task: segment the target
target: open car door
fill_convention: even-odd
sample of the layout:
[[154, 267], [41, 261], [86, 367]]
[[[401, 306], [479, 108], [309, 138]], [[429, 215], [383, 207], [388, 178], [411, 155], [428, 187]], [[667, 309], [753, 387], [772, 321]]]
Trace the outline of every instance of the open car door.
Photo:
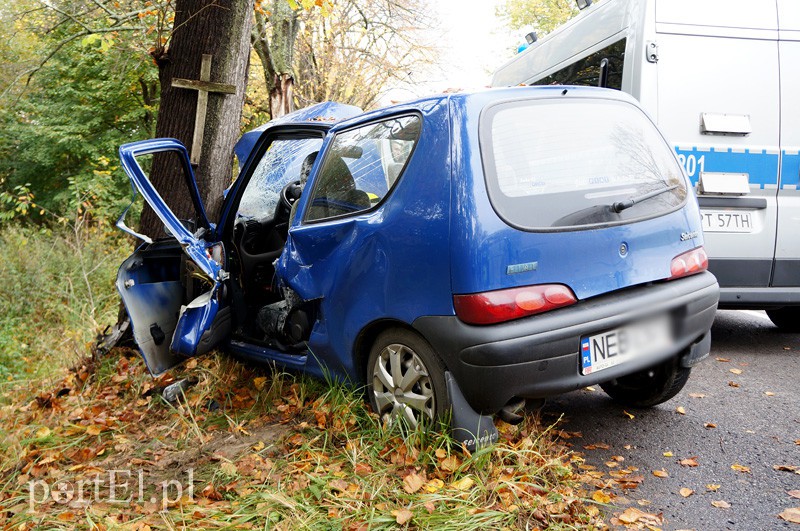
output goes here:
[[[225, 251], [221, 243], [203, 239], [213, 237], [214, 231], [203, 207], [186, 147], [176, 139], [155, 139], [126, 144], [120, 147], [120, 157], [124, 170], [131, 181], [135, 198], [138, 191], [163, 223], [166, 231], [165, 237], [156, 239], [133, 231], [124, 224], [127, 209], [116, 223], [118, 227], [145, 242], [119, 268], [116, 285], [131, 320], [134, 338], [151, 373], [157, 376], [189, 357], [208, 352], [228, 336], [231, 328], [230, 308], [225, 295], [225, 282], [229, 275], [224, 269]], [[179, 159], [183, 179], [195, 211], [194, 232], [190, 231], [169, 207], [150, 181], [137, 158], [157, 154], [168, 154]]]

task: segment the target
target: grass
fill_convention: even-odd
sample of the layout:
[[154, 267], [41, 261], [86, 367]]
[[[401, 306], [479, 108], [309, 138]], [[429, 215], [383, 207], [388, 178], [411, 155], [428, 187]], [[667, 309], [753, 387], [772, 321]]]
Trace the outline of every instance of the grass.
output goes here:
[[[270, 368], [249, 367], [219, 353], [189, 362], [180, 369], [153, 380], [135, 351], [117, 348], [99, 361], [85, 357], [97, 331], [116, 321], [117, 299], [113, 284], [117, 266], [130, 250], [129, 242], [108, 238], [78, 222], [71, 227], [51, 230], [6, 227], [0, 230], [0, 247], [7, 259], [0, 263], [0, 450], [0, 527], [18, 529], [50, 528], [57, 529], [241, 528], [248, 529], [602, 529], [606, 526], [577, 466], [581, 462], [552, 428], [530, 415], [518, 427], [498, 422], [500, 441], [492, 447], [469, 455], [444, 433], [404, 432], [397, 426], [383, 426], [366, 405], [360, 391], [339, 383], [324, 382]], [[197, 381], [175, 404], [165, 402], [160, 389], [185, 376]], [[111, 474], [130, 480], [126, 503], [112, 501]]]

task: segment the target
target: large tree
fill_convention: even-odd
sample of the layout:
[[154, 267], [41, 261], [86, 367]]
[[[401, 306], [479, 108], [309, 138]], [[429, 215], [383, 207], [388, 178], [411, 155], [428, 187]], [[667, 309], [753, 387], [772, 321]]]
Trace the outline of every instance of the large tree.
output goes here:
[[550, 32], [577, 14], [578, 10], [574, 0], [504, 0], [496, 9], [497, 16], [505, 21], [512, 30], [527, 29], [533, 29], [541, 36]]
[[[233, 159], [233, 147], [239, 135], [239, 127], [246, 85], [254, 0], [177, 0], [175, 4], [175, 17], [171, 35], [167, 43], [153, 52], [159, 71], [161, 98], [156, 127], [156, 136], [176, 138], [191, 147], [195, 126], [195, 114], [198, 102], [198, 91], [173, 86], [173, 79], [200, 80], [203, 54], [212, 55], [210, 81], [235, 86], [235, 94], [209, 94], [201, 156], [196, 171], [199, 188], [209, 215], [213, 218], [221, 205], [222, 193], [230, 182]], [[180, 218], [191, 218], [192, 208], [174, 159], [170, 157], [155, 157], [150, 179]], [[140, 221], [140, 230], [146, 234], [157, 234], [162, 224], [147, 207]]]

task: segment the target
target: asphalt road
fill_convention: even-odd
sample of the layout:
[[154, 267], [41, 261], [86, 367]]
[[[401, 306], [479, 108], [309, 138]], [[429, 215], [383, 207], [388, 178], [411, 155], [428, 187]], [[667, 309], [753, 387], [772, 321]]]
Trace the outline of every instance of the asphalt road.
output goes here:
[[[635, 474], [645, 477], [639, 488], [615, 492], [619, 496], [612, 500], [617, 512], [631, 506], [650, 513], [663, 513], [665, 530], [692, 529], [699, 531], [800, 529], [800, 524], [789, 523], [776, 517], [785, 509], [800, 506], [800, 499], [793, 498], [786, 492], [800, 488], [800, 340], [800, 335], [779, 333], [763, 312], [719, 311], [713, 328], [711, 356], [694, 370], [683, 392], [666, 403], [649, 410], [628, 410], [635, 418], [630, 418], [597, 387], [594, 392], [583, 390], [548, 400], [544, 408], [545, 421], [562, 414], [568, 419], [561, 429], [583, 433], [582, 437], [569, 439], [576, 451], [584, 452], [586, 463], [608, 474], [612, 455], [625, 457], [615, 468], [639, 467]], [[683, 466], [677, 461], [696, 456], [697, 467]], [[798, 466], [798, 472], [774, 470], [773, 465]], [[651, 473], [655, 470], [665, 470], [670, 476], [661, 479]], [[684, 498], [679, 492], [683, 488], [693, 489], [694, 494]], [[730, 503], [730, 508], [717, 508], [711, 501]], [[610, 448], [584, 449], [597, 443], [607, 444]], [[732, 465], [747, 467], [749, 471], [733, 470]], [[719, 485], [718, 491], [710, 491], [706, 485]], [[650, 505], [640, 505], [637, 500], [650, 500]], [[686, 414], [675, 411], [680, 405]]]

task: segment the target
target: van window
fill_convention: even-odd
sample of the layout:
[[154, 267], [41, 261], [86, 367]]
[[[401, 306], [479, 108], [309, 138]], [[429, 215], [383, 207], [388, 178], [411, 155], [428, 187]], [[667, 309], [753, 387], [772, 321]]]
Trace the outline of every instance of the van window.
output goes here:
[[600, 77], [600, 64], [603, 59], [608, 59], [609, 64], [606, 88], [621, 90], [622, 86], [622, 78], [625, 54], [626, 40], [624, 38], [607, 47], [578, 60], [558, 71], [531, 84], [534, 85], [565, 85], [598, 86]]
[[[641, 110], [628, 103], [609, 100], [586, 100], [572, 99], [568, 101], [526, 100], [499, 104], [486, 109], [481, 118], [480, 129], [481, 151], [490, 199], [497, 213], [513, 226], [530, 230], [563, 230], [571, 227], [588, 228], [654, 217], [676, 209], [683, 204], [687, 194], [685, 179], [674, 154], [654, 125]], [[632, 201], [632, 205], [618, 207]]]

